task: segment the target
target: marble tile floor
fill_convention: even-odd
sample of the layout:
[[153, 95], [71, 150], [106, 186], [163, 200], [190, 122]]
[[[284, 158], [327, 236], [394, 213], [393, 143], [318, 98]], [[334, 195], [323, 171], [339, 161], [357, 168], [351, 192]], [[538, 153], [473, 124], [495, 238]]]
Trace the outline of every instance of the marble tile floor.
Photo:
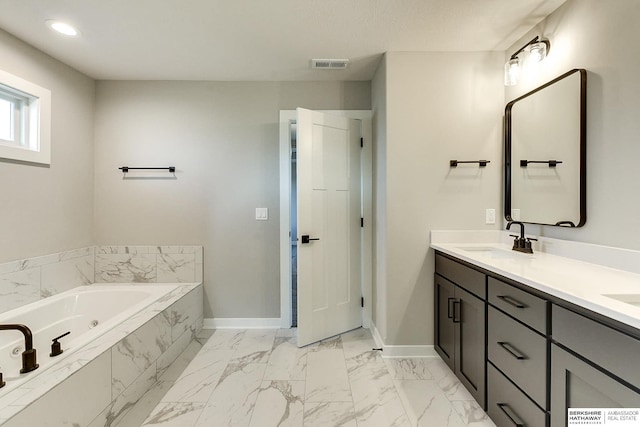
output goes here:
[[413, 426], [446, 427], [495, 427], [441, 359], [383, 359], [367, 329], [358, 329], [300, 349], [295, 346], [295, 330], [220, 330], [204, 330], [167, 371], [162, 374], [155, 386], [138, 401], [115, 427], [159, 426], [164, 427], [292, 426], [395, 427]]

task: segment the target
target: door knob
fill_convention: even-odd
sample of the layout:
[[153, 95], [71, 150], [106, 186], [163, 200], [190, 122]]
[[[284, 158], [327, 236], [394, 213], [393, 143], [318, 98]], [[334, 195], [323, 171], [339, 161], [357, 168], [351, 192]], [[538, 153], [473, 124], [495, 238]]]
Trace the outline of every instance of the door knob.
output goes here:
[[302, 244], [306, 244], [313, 240], [318, 241], [321, 239], [317, 238], [310, 238], [309, 235], [302, 235], [301, 238], [301, 242]]

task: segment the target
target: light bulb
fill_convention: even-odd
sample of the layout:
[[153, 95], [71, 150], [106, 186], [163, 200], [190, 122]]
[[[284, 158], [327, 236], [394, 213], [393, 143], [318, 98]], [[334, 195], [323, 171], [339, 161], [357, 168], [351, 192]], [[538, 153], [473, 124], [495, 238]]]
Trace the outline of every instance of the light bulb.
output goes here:
[[543, 42], [539, 42], [531, 45], [529, 49], [529, 57], [530, 61], [535, 62], [539, 62], [543, 60], [546, 56], [547, 50], [547, 45]]
[[505, 86], [512, 86], [517, 84], [520, 72], [520, 61], [518, 57], [511, 59], [505, 63], [504, 77], [504, 82]]

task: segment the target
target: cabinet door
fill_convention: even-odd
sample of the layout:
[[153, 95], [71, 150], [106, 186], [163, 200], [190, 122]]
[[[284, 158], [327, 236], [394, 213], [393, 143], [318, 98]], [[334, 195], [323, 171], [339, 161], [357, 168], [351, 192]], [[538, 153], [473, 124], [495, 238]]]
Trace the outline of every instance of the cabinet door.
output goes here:
[[551, 427], [567, 427], [567, 409], [572, 408], [640, 408], [640, 394], [615, 378], [593, 367], [554, 344], [552, 348], [551, 403]]
[[455, 351], [455, 373], [479, 404], [485, 409], [485, 394], [486, 362], [485, 323], [486, 305], [484, 301], [460, 288], [455, 288], [456, 301], [453, 308], [453, 320], [455, 327], [455, 340], [456, 344]]
[[435, 279], [435, 348], [438, 353], [451, 369], [454, 370], [454, 353], [455, 345], [454, 341], [455, 337], [454, 332], [453, 314], [454, 292], [455, 286], [447, 280], [437, 275], [436, 274]]

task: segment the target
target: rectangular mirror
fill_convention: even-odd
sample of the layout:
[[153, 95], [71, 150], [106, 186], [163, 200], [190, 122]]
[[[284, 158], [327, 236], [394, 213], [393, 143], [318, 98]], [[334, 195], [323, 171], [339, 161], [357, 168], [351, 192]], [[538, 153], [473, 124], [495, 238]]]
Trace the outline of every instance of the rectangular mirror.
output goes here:
[[574, 69], [522, 96], [508, 103], [505, 109], [505, 219], [530, 223], [571, 227], [581, 227], [586, 221], [586, 69]]

